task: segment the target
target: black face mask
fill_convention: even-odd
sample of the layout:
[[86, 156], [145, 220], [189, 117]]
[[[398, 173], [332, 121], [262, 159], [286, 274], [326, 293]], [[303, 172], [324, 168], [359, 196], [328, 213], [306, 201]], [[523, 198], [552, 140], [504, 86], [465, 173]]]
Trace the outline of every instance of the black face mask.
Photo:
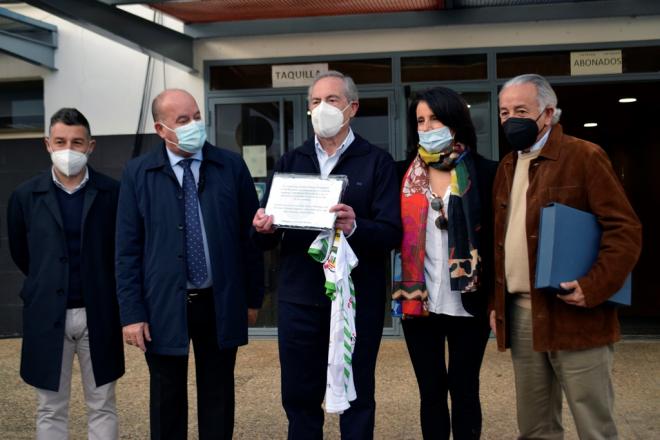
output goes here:
[[531, 147], [535, 142], [539, 132], [538, 127], [536, 123], [544, 112], [542, 112], [536, 119], [512, 117], [506, 120], [502, 125], [504, 132], [506, 138], [515, 151], [521, 151]]

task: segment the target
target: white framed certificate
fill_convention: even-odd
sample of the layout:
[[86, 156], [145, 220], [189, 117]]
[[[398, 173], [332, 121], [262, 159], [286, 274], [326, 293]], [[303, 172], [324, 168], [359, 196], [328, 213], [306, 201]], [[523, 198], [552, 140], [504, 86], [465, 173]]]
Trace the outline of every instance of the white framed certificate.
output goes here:
[[266, 215], [272, 215], [275, 226], [284, 228], [301, 229], [326, 230], [333, 229], [336, 217], [335, 213], [329, 211], [330, 207], [339, 203], [348, 182], [347, 175], [331, 175], [324, 179], [319, 175], [284, 173], [275, 173], [272, 180], [269, 196], [265, 209]]

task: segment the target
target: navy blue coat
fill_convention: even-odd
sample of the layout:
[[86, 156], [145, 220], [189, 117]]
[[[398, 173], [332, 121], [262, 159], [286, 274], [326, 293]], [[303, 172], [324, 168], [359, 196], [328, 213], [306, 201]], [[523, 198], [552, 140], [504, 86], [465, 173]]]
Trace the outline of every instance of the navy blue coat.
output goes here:
[[[400, 244], [402, 231], [400, 214], [399, 183], [394, 161], [387, 152], [356, 135], [353, 142], [342, 155], [331, 173], [347, 175], [349, 182], [341, 202], [352, 207], [356, 215], [357, 230], [347, 240], [359, 259], [358, 267], [350, 273], [355, 286], [357, 307], [382, 306], [390, 292], [386, 292], [386, 268], [389, 263], [390, 251]], [[278, 293], [280, 301], [311, 305], [331, 305], [324, 288], [325, 279], [322, 265], [314, 261], [306, 252], [319, 232], [287, 229], [278, 231], [274, 234], [254, 234], [255, 241], [264, 249], [272, 248], [281, 240], [281, 261]], [[275, 167], [276, 172], [320, 174], [320, 170], [314, 144], [313, 137], [300, 147], [284, 155]]]
[[[59, 387], [69, 279], [67, 246], [60, 208], [57, 199], [56, 190], [50, 169], [19, 186], [12, 194], [8, 206], [8, 226], [10, 250], [13, 260], [26, 277], [20, 296], [23, 301], [23, 338], [21, 362], [21, 377], [29, 384], [39, 388], [57, 391]], [[114, 277], [114, 243], [115, 221], [119, 186], [118, 182], [89, 168], [89, 175], [83, 205], [81, 263], [82, 289], [86, 310], [92, 364], [96, 385], [100, 386], [117, 379], [124, 374], [124, 355]]]
[[[117, 219], [116, 275], [122, 326], [138, 322], [149, 322], [152, 341], [147, 343], [147, 350], [157, 354], [172, 355], [184, 355], [188, 353], [189, 339], [187, 328], [186, 276], [183, 192], [172, 169], [163, 143], [160, 148], [130, 161], [127, 165], [122, 176]], [[221, 349], [247, 344], [247, 308], [260, 308], [263, 297], [263, 255], [250, 243], [249, 236], [253, 217], [259, 205], [254, 185], [246, 165], [239, 155], [206, 143], [203, 148], [198, 192], [210, 255], [216, 316], [217, 339]]]

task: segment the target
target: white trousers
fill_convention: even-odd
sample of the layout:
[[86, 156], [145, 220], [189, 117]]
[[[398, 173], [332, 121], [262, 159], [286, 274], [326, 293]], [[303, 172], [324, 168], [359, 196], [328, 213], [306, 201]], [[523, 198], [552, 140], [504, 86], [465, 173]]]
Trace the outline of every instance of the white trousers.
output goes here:
[[74, 353], [78, 355], [85, 399], [88, 411], [88, 440], [116, 440], [118, 436], [118, 428], [116, 407], [115, 386], [116, 382], [111, 382], [100, 387], [96, 386], [93, 373], [85, 308], [67, 309], [59, 390], [57, 392], [37, 388], [38, 407], [37, 412], [37, 440], [68, 440], [68, 414]]

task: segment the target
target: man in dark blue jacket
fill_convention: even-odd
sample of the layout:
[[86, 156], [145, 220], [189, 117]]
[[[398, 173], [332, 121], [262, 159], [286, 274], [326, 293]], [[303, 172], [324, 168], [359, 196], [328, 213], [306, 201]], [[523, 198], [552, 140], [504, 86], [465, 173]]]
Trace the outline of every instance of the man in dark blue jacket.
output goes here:
[[[401, 242], [399, 187], [394, 161], [387, 152], [371, 144], [352, 132], [349, 123], [358, 110], [358, 94], [352, 79], [338, 72], [331, 71], [319, 76], [309, 89], [309, 106], [316, 135], [294, 151], [284, 155], [276, 166], [275, 172], [348, 175], [349, 183], [341, 203], [331, 208], [338, 216], [334, 227], [342, 229], [360, 264], [351, 272], [356, 294], [356, 344], [352, 360], [354, 380], [357, 397], [339, 419], [343, 439], [369, 439], [373, 437], [375, 413], [375, 367], [384, 322], [386, 291], [386, 268], [391, 250]], [[323, 268], [306, 253], [318, 232], [288, 229], [284, 232], [273, 227], [273, 218], [260, 209], [252, 220], [256, 231], [254, 238], [261, 248], [271, 249], [281, 242], [281, 257], [278, 312], [278, 334], [282, 381], [282, 400], [289, 422], [289, 439], [309, 440], [322, 438], [324, 417], [321, 405], [325, 394], [330, 324], [330, 302], [325, 293]]]
[[247, 167], [239, 155], [209, 145], [199, 109], [193, 97], [183, 90], [169, 89], [154, 98], [152, 109], [156, 131], [165, 143], [162, 147], [129, 162], [122, 176], [117, 222], [116, 277], [124, 341], [144, 350], [150, 373], [150, 423], [152, 439], [187, 439], [187, 373], [189, 344], [192, 338], [196, 362], [199, 439], [228, 439], [232, 437], [234, 420], [234, 369], [237, 347], [247, 343], [247, 324], [255, 322], [263, 297], [263, 256], [250, 242], [251, 220], [258, 206], [255, 188]]
[[8, 207], [8, 239], [13, 260], [26, 277], [20, 296], [23, 301], [23, 340], [21, 362], [21, 378], [38, 389], [37, 439], [68, 439], [68, 411], [74, 353], [78, 356], [85, 398], [88, 408], [88, 437], [93, 440], [110, 440], [118, 438], [115, 386], [116, 380], [124, 374], [124, 356], [114, 278], [114, 234], [119, 184], [115, 180], [96, 172], [86, 163], [95, 146], [87, 119], [75, 108], [62, 108], [52, 116], [46, 146], [53, 164], [47, 171], [20, 185], [11, 196]]

